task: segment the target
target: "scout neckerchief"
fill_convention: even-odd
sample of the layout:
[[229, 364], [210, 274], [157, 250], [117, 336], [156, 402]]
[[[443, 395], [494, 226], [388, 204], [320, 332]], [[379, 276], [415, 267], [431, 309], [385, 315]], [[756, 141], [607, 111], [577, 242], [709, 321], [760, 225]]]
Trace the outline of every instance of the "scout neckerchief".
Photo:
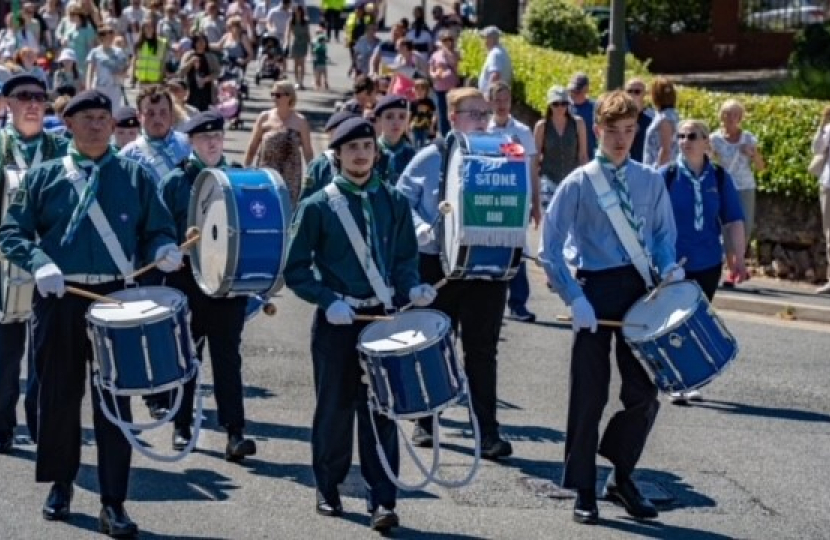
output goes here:
[[626, 170], [629, 162], [628, 157], [619, 167], [615, 167], [613, 163], [603, 154], [597, 150], [596, 158], [603, 168], [611, 172], [613, 180], [612, 185], [619, 199], [621, 208], [625, 216], [631, 227], [635, 232], [640, 243], [643, 244], [643, 233], [641, 220], [634, 214], [633, 207], [626, 178]]
[[[188, 158], [188, 160], [193, 168], [194, 168], [197, 174], [209, 166], [203, 162], [196, 154], [195, 152], [191, 152]], [[222, 156], [217, 164], [212, 168], [218, 168], [223, 169], [227, 167], [226, 157]]]
[[379, 255], [376, 239], [376, 231], [373, 216], [373, 210], [369, 198], [369, 194], [374, 192], [382, 185], [377, 176], [373, 174], [367, 183], [362, 186], [357, 186], [338, 173], [333, 179], [332, 182], [343, 190], [358, 196], [361, 201], [362, 211], [365, 223], [366, 258], [363, 262], [364, 268], [368, 268], [370, 263], [370, 257], [374, 256], [380, 268], [381, 275], [385, 276], [383, 260]]
[[93, 161], [79, 152], [76, 148], [74, 142], [69, 145], [67, 153], [78, 167], [86, 173], [87, 177], [87, 181], [77, 204], [71, 216], [66, 230], [61, 240], [61, 247], [72, 241], [82, 220], [87, 214], [96, 196], [99, 182], [100, 169], [104, 167], [112, 158], [114, 154], [111, 147], [107, 147], [106, 153], [96, 161]]
[[384, 136], [380, 136], [377, 140], [379, 146], [388, 153], [389, 158], [387, 170], [382, 172], [386, 175], [385, 181], [392, 183], [396, 182], [397, 178], [401, 171], [398, 168], [397, 159], [408, 146], [405, 138], [401, 137], [397, 144], [393, 144], [387, 141]]
[[5, 128], [6, 139], [11, 145], [12, 154], [18, 168], [24, 170], [37, 165], [42, 161], [42, 150], [43, 134], [39, 133], [38, 135], [27, 140], [13, 125], [9, 124]]
[[142, 129], [142, 134], [146, 142], [159, 156], [166, 158], [166, 164], [168, 168], [172, 170], [179, 162], [176, 157], [174, 150], [173, 131], [171, 130], [163, 138], [153, 138]]
[[706, 179], [708, 172], [708, 166], [705, 164], [700, 176], [695, 175], [683, 157], [679, 156], [677, 161], [678, 169], [683, 175], [689, 179], [693, 187], [694, 195], [694, 208], [695, 212], [694, 219], [694, 227], [696, 231], [702, 231], [704, 224], [702, 186], [703, 181]]

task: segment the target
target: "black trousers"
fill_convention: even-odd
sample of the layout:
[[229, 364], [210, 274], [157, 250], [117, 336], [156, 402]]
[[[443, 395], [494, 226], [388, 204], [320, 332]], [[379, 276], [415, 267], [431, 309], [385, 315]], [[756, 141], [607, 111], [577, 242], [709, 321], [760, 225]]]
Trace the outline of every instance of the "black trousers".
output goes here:
[[710, 268], [697, 271], [692, 271], [686, 272], [686, 279], [695, 281], [701, 288], [709, 301], [711, 302], [719, 285], [722, 273], [722, 265], [718, 264], [718, 265]]
[[[482, 439], [498, 437], [497, 406], [497, 360], [498, 344], [506, 302], [508, 281], [470, 280], [456, 280], [448, 283], [438, 290], [438, 296], [430, 307], [442, 312], [451, 317], [453, 332], [459, 332], [464, 354], [464, 368], [469, 382], [473, 408], [479, 423]], [[419, 260], [419, 269], [422, 280], [434, 284], [445, 277], [439, 256], [421, 253]], [[431, 418], [419, 419], [419, 424], [427, 430], [431, 429]]]
[[[317, 488], [320, 495], [330, 503], [336, 500], [338, 485], [344, 481], [351, 465], [353, 444], [354, 419], [357, 415], [358, 448], [361, 470], [366, 490], [367, 507], [371, 513], [379, 504], [391, 509], [396, 505], [397, 490], [382, 468], [371, 426], [367, 401], [367, 385], [360, 381], [363, 371], [359, 364], [357, 346], [359, 334], [369, 323], [360, 321], [350, 325], [332, 325], [327, 321], [323, 309], [315, 312], [311, 334], [311, 349], [316, 400], [312, 429], [312, 464]], [[381, 446], [395, 475], [399, 472], [399, 455], [397, 429], [393, 421], [384, 416], [374, 414]], [[383, 308], [372, 310], [361, 310], [362, 314], [383, 314]]]
[[330, 39], [333, 32], [335, 39], [339, 40], [341, 21], [341, 11], [336, 9], [326, 9], [324, 12], [324, 17], [326, 25], [326, 31], [327, 39]]
[[[87, 365], [92, 361], [92, 347], [88, 338], [85, 315], [92, 301], [68, 293], [59, 299], [53, 295], [42, 297], [36, 292], [34, 299], [34, 317], [32, 323], [34, 364], [40, 386], [39, 399], [39, 424], [37, 440], [36, 482], [73, 482], [79, 469], [81, 453], [81, 406], [87, 379]], [[97, 450], [100, 497], [103, 504], [119, 505], [125, 501], [127, 494], [132, 448], [118, 427], [107, 420], [101, 410], [98, 394], [91, 386], [94, 428]], [[114, 398], [105, 391], [104, 398], [112, 410], [116, 401], [124, 421], [131, 421], [128, 397]], [[123, 288], [123, 281], [98, 285], [76, 285], [92, 292], [104, 295]]]
[[[205, 342], [210, 354], [218, 421], [228, 432], [240, 432], [244, 429], [245, 419], [242, 374], [242, 360], [240, 349], [245, 319], [247, 297], [229, 298], [212, 298], [203, 293], [194, 279], [188, 258], [183, 269], [165, 276], [165, 284], [181, 291], [186, 295], [191, 313], [191, 331], [201, 363]], [[174, 420], [176, 427], [191, 426], [194, 405], [195, 379], [185, 385], [181, 407]]]
[[33, 364], [31, 351], [26, 355], [26, 342], [30, 332], [29, 322], [14, 322], [0, 325], [0, 438], [12, 437], [17, 424], [16, 409], [20, 394], [20, 383], [21, 365], [25, 356], [28, 366], [27, 384], [24, 403], [26, 421], [32, 440], [36, 439], [37, 429], [37, 402], [38, 386]]
[[[569, 404], [563, 480], [563, 487], [574, 489], [592, 489], [596, 483], [596, 457], [597, 451], [614, 465], [616, 474], [622, 477], [630, 475], [639, 460], [658, 411], [657, 389], [622, 337], [621, 329], [600, 326], [595, 334], [583, 329], [574, 335], [572, 350]], [[583, 292], [593, 307], [598, 319], [622, 320], [629, 307], [646, 293], [645, 283], [632, 265], [598, 272], [577, 272], [577, 279], [584, 280]], [[608, 399], [610, 376], [610, 358], [612, 337], [614, 339], [616, 360], [622, 383], [620, 397], [624, 408], [611, 418], [600, 441], [598, 435], [601, 418]]]

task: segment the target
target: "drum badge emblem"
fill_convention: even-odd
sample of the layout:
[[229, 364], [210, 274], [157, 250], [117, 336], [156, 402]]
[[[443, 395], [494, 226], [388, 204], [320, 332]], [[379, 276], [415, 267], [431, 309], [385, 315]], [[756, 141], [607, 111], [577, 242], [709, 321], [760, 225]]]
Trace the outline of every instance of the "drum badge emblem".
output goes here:
[[676, 333], [672, 333], [669, 337], [669, 342], [672, 346], [676, 348], [680, 348], [682, 347], [684, 338], [680, 335]]
[[261, 219], [265, 215], [267, 207], [260, 201], [253, 201], [250, 206], [250, 210], [254, 217]]

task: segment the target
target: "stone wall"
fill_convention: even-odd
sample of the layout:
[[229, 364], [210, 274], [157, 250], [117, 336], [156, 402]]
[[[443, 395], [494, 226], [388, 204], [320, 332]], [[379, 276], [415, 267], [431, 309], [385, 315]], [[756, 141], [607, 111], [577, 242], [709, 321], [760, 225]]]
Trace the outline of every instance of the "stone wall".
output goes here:
[[[827, 261], [821, 223], [821, 215], [817, 202], [803, 202], [759, 193], [757, 198], [755, 226], [752, 245], [749, 252], [750, 262], [755, 272], [763, 275], [814, 282], [823, 280], [827, 273]], [[514, 101], [512, 113], [515, 117], [532, 128], [541, 117], [538, 113], [523, 103]]]

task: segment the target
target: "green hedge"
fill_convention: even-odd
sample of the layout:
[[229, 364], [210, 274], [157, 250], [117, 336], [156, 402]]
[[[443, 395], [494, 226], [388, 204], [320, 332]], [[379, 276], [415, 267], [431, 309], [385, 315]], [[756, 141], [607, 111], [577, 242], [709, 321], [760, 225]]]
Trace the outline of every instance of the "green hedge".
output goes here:
[[[706, 121], [713, 130], [719, 126], [718, 113], [720, 105], [728, 98], [738, 99], [748, 111], [742, 127], [758, 136], [760, 149], [767, 163], [767, 169], [757, 175], [759, 192], [806, 200], [816, 200], [818, 196], [817, 180], [805, 171], [811, 158], [810, 143], [818, 123], [824, 104], [820, 101], [779, 96], [767, 96], [714, 92], [688, 87], [680, 87], [678, 108], [682, 118], [696, 118]], [[554, 84], [566, 85], [573, 72], [583, 71], [591, 78], [591, 94], [598, 95], [604, 87], [606, 59], [604, 55], [578, 56], [531, 46], [521, 37], [505, 36], [502, 41], [512, 60], [514, 72], [513, 91], [516, 99], [527, 104], [541, 114], [545, 107], [546, 91]], [[461, 71], [466, 76], [477, 76], [486, 56], [483, 41], [474, 34], [469, 32], [464, 34], [461, 41], [462, 55]], [[646, 65], [629, 55], [626, 61], [626, 77], [639, 76], [650, 77]]]

